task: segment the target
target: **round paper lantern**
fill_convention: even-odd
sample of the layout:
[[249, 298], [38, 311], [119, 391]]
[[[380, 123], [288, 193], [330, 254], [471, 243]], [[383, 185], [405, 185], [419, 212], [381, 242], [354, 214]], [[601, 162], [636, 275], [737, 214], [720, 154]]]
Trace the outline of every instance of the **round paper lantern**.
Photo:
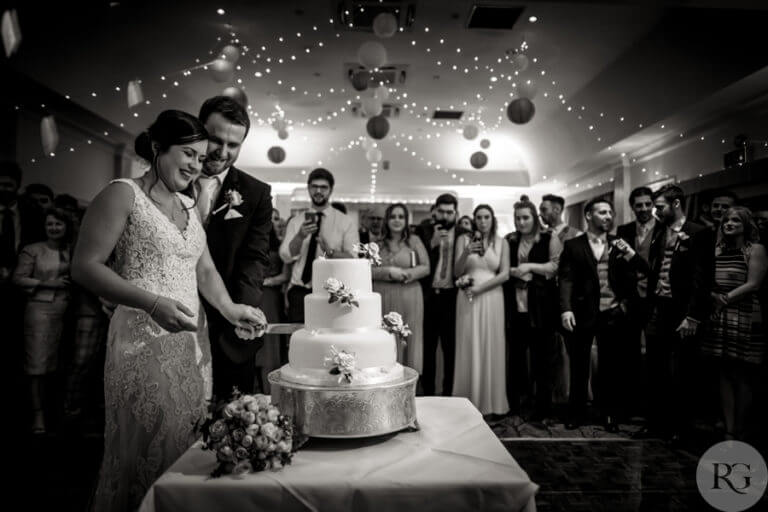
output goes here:
[[476, 169], [483, 168], [487, 164], [488, 160], [487, 155], [481, 151], [477, 151], [471, 155], [470, 160], [470, 164]]
[[511, 60], [516, 69], [521, 72], [526, 70], [529, 65], [529, 59], [525, 54], [519, 53], [513, 56]]
[[466, 125], [463, 130], [463, 134], [464, 138], [468, 140], [472, 140], [476, 138], [477, 137], [479, 133], [479, 129], [474, 125]]
[[362, 146], [365, 150], [369, 150], [377, 147], [377, 143], [371, 139], [367, 137], [365, 137], [362, 142]]
[[234, 69], [234, 63], [224, 59], [215, 59], [209, 66], [213, 79], [218, 82], [225, 82], [231, 80]]
[[274, 146], [269, 149], [267, 155], [269, 160], [273, 163], [278, 164], [285, 160], [286, 154], [283, 148], [279, 146]]
[[379, 68], [385, 64], [387, 60], [387, 55], [386, 50], [382, 44], [374, 41], [370, 41], [362, 44], [358, 50], [358, 62], [365, 67], [369, 69]]
[[381, 13], [375, 17], [373, 23], [373, 31], [376, 36], [382, 38], [388, 38], [393, 36], [398, 31], [398, 22], [394, 15], [390, 13]]
[[482, 139], [480, 143], [481, 148], [486, 149], [490, 146], [490, 141], [487, 139]]
[[528, 79], [523, 81], [517, 85], [517, 91], [520, 97], [529, 99], [533, 99], [537, 92], [537, 86], [533, 80]]
[[371, 148], [366, 153], [366, 159], [371, 163], [379, 163], [382, 159], [382, 153], [380, 149], [376, 148]]
[[354, 74], [352, 78], [352, 84], [354, 89], [358, 91], [363, 91], [368, 88], [369, 78], [370, 76], [368, 72], [362, 71]]
[[372, 117], [381, 114], [383, 108], [382, 103], [378, 98], [374, 97], [364, 97], [361, 101], [361, 105], [363, 113], [368, 117]]
[[374, 89], [374, 97], [377, 98], [383, 102], [388, 100], [390, 93], [388, 88], [384, 85], [380, 85]]
[[282, 140], [288, 139], [289, 133], [287, 130], [288, 129], [282, 129], [278, 131], [278, 137]]
[[366, 128], [368, 135], [374, 139], [379, 140], [385, 138], [389, 130], [389, 122], [384, 116], [379, 115], [370, 118], [366, 124]]
[[227, 87], [220, 93], [224, 96], [227, 96], [233, 99], [241, 105], [242, 107], [247, 109], [248, 102], [248, 98], [243, 90], [237, 87]]
[[237, 62], [240, 56], [240, 50], [236, 46], [228, 45], [223, 48], [221, 53], [223, 56], [223, 58], [233, 63]]
[[535, 108], [533, 102], [526, 98], [519, 98], [511, 101], [507, 108], [507, 116], [513, 123], [520, 124], [524, 124], [530, 121], [533, 117], [535, 113]]

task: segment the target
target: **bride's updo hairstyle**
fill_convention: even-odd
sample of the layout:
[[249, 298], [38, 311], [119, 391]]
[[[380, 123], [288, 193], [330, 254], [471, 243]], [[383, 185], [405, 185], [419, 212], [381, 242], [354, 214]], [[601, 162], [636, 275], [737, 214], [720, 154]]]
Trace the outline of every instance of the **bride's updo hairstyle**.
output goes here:
[[[166, 110], [161, 112], [153, 123], [135, 139], [134, 148], [136, 154], [154, 166], [155, 161], [158, 155], [167, 151], [170, 146], [193, 143], [203, 140], [207, 140], [209, 136], [204, 126], [197, 117], [179, 110]], [[156, 155], [153, 150], [152, 143], [156, 143], [158, 151]]]

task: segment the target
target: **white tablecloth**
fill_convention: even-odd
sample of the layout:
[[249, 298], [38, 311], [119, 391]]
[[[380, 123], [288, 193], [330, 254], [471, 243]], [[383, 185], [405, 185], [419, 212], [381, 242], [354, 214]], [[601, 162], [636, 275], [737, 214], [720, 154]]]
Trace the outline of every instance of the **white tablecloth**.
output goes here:
[[190, 448], [150, 489], [141, 506], [140, 512], [213, 511], [399, 511], [413, 510], [426, 511], [535, 511], [534, 497], [538, 488], [510, 455], [470, 402], [462, 398], [422, 397], [415, 399], [420, 431], [399, 433], [381, 438], [346, 440], [312, 439], [294, 455], [292, 464], [279, 471], [268, 471], [240, 476], [208, 477], [216, 465], [214, 452], [200, 450], [199, 443]]

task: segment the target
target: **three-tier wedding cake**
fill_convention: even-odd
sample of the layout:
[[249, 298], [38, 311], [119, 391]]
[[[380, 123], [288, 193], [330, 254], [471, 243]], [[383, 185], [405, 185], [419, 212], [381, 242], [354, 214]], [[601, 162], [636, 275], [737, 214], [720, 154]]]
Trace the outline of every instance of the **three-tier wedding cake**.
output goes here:
[[[396, 340], [393, 334], [382, 328], [381, 295], [372, 291], [371, 262], [366, 259], [317, 259], [312, 264], [312, 293], [304, 297], [305, 317], [305, 327], [293, 333], [290, 340], [289, 363], [281, 368], [282, 379], [296, 383], [321, 386], [336, 385], [342, 380], [351, 385], [381, 384], [403, 378], [403, 368], [396, 360]], [[335, 371], [334, 356], [347, 362], [346, 368]], [[335, 296], [340, 296], [336, 301], [331, 299]]]
[[382, 317], [381, 295], [372, 291], [371, 259], [327, 259], [321, 258], [314, 261], [312, 267], [312, 292], [304, 298], [305, 326], [291, 334], [288, 363], [269, 375], [273, 402], [277, 403], [283, 413], [292, 416], [297, 433], [312, 437], [365, 437], [385, 434], [416, 426], [415, 395], [417, 372], [396, 362], [397, 346], [408, 333], [408, 327], [402, 323], [400, 315], [394, 312]]

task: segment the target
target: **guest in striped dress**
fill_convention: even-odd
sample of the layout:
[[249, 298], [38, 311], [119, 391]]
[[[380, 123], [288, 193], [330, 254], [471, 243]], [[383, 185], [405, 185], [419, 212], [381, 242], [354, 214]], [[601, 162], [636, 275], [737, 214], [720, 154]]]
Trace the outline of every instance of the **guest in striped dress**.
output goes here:
[[742, 207], [732, 207], [725, 212], [718, 233], [718, 242], [715, 248], [715, 261], [714, 284], [712, 294], [713, 310], [708, 331], [702, 345], [702, 350], [705, 354], [720, 359], [720, 388], [721, 404], [725, 422], [727, 439], [744, 439], [746, 419], [759, 375], [759, 368], [765, 357], [766, 347], [759, 300], [757, 294], [765, 277], [768, 262], [764, 245], [758, 242], [758, 232], [749, 209]]

